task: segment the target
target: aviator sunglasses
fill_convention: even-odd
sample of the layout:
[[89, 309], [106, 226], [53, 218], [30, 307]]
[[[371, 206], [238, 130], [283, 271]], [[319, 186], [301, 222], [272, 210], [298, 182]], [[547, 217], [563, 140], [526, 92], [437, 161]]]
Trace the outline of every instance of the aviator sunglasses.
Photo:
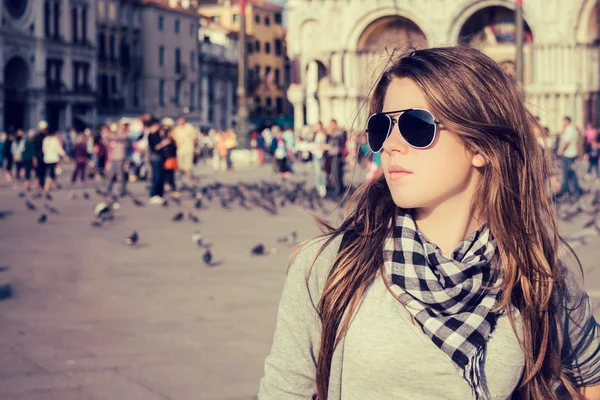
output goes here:
[[[380, 152], [384, 143], [389, 136], [393, 128], [394, 124], [397, 124], [400, 134], [411, 147], [418, 149], [424, 149], [430, 147], [434, 141], [440, 121], [434, 118], [430, 111], [424, 109], [414, 108], [401, 110], [375, 113], [370, 116], [367, 122], [367, 134], [368, 144], [372, 152]], [[400, 114], [393, 119], [389, 114]]]

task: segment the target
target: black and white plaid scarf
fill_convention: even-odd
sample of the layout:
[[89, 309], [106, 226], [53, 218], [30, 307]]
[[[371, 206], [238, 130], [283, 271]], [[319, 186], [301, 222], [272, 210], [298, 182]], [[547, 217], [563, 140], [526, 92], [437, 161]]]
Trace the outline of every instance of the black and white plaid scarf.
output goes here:
[[418, 230], [409, 210], [399, 209], [392, 235], [386, 240], [384, 248], [384, 260], [386, 275], [392, 291], [421, 326], [423, 330], [440, 349], [449, 356], [455, 365], [459, 368], [477, 400], [490, 398], [487, 389], [481, 382], [481, 368], [486, 343], [495, 327], [498, 314], [492, 311], [497, 301], [497, 290], [488, 289], [501, 281], [496, 270], [496, 246], [486, 224], [482, 225], [479, 229], [460, 243], [448, 259], [438, 246], [430, 242]]

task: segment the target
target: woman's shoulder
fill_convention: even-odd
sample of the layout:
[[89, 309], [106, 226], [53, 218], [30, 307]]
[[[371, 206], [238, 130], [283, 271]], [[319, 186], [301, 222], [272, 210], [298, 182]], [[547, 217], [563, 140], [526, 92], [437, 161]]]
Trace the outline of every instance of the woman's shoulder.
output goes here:
[[327, 235], [313, 239], [303, 244], [298, 251], [296, 255], [292, 258], [288, 272], [288, 280], [303, 280], [308, 283], [308, 288], [311, 294], [320, 293], [324, 285], [330, 270], [336, 258], [341, 242], [343, 234], [335, 236]]

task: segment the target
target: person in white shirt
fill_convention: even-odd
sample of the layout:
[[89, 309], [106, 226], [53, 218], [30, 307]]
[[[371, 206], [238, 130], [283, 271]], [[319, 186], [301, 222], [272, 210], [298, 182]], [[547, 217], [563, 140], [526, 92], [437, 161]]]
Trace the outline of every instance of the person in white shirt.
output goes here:
[[[580, 188], [576, 174], [572, 167], [578, 155], [578, 151], [579, 133], [575, 126], [571, 124], [571, 117], [565, 116], [563, 123], [563, 131], [560, 137], [560, 140], [558, 154], [561, 158], [563, 173], [563, 179], [561, 187], [556, 195], [557, 199], [566, 194], [573, 194], [577, 196], [582, 194], [583, 190]], [[572, 191], [570, 183], [572, 184]]]
[[43, 159], [46, 166], [46, 172], [48, 179], [45, 180], [44, 192], [48, 192], [53, 184], [56, 182], [56, 174], [55, 170], [57, 164], [63, 156], [67, 161], [68, 159], [60, 141], [54, 132], [50, 132], [43, 140], [42, 146], [43, 150]]
[[187, 184], [192, 184], [192, 172], [195, 148], [197, 141], [196, 129], [190, 123], [186, 123], [184, 116], [177, 119], [177, 125], [174, 130], [174, 138], [177, 145], [177, 159], [178, 167], [182, 172]]

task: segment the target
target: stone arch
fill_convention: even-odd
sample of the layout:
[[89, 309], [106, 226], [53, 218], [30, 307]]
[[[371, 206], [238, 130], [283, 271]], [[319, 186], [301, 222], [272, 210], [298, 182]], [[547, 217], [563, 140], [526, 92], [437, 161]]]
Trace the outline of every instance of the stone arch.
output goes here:
[[309, 19], [304, 21], [303, 21], [299, 29], [300, 35], [299, 53], [304, 57], [311, 58], [314, 53], [315, 49], [313, 44], [319, 42], [319, 22], [315, 19]]
[[[460, 28], [458, 39], [459, 43], [482, 49], [483, 47], [516, 42], [516, 26], [514, 20], [514, 10], [508, 8], [504, 6], [490, 6], [478, 10], [469, 17]], [[524, 21], [524, 27], [525, 43], [533, 42], [533, 35], [527, 21]]]
[[582, 5], [577, 14], [574, 26], [576, 41], [579, 43], [598, 43], [600, 40], [600, 2], [597, 0], [586, 0]]
[[28, 98], [28, 88], [31, 78], [30, 66], [22, 56], [12, 56], [4, 66], [3, 71], [4, 93], [4, 103], [3, 116], [5, 125], [3, 129], [10, 130], [25, 127], [26, 107], [26, 102]]
[[353, 26], [347, 37], [346, 44], [346, 49], [353, 51], [357, 50], [360, 43], [361, 37], [364, 38], [366, 33], [372, 29], [380, 28], [387, 23], [394, 21], [399, 18], [409, 21], [422, 33], [426, 40], [428, 36], [426, 32], [422, 27], [425, 25], [418, 16], [408, 10], [400, 9], [396, 7], [383, 7], [362, 15], [352, 26]]
[[18, 90], [24, 90], [28, 87], [30, 79], [30, 69], [26, 60], [20, 56], [13, 56], [5, 65], [3, 71], [3, 80], [5, 89]]
[[411, 20], [401, 16], [386, 16], [371, 22], [363, 31], [359, 37], [356, 47], [358, 51], [375, 52], [383, 52], [387, 49], [404, 48], [414, 48], [421, 49], [427, 47], [427, 39], [425, 35], [418, 25]]
[[4, 0], [4, 6], [7, 15], [14, 20], [19, 20], [23, 18], [27, 13], [29, 9], [30, 1], [28, 0]]
[[[513, 0], [485, 0], [474, 2], [471, 0], [466, 0], [463, 7], [459, 7], [459, 11], [451, 23], [448, 35], [449, 41], [458, 42], [461, 30], [467, 21], [474, 15], [481, 10], [492, 7], [500, 7], [511, 10], [515, 9]], [[535, 36], [536, 29], [539, 25], [534, 11], [528, 2], [523, 2], [523, 8], [524, 18], [529, 29], [533, 37]]]

